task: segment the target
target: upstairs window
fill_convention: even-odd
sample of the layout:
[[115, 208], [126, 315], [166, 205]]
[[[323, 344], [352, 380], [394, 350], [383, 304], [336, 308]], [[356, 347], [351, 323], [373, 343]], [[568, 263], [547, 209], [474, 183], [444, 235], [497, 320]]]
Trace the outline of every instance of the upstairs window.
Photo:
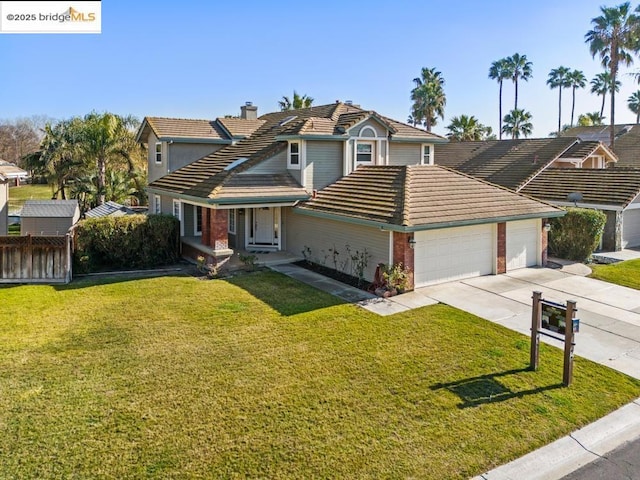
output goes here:
[[423, 145], [422, 148], [422, 164], [425, 165], [431, 165], [433, 164], [432, 151], [431, 145]]
[[288, 159], [288, 168], [293, 169], [300, 169], [300, 142], [289, 142]]
[[357, 164], [373, 164], [373, 151], [374, 153], [373, 143], [367, 142], [358, 142], [357, 146], [356, 161]]
[[155, 162], [159, 164], [160, 163], [162, 163], [162, 143], [160, 142], [156, 142], [155, 147]]

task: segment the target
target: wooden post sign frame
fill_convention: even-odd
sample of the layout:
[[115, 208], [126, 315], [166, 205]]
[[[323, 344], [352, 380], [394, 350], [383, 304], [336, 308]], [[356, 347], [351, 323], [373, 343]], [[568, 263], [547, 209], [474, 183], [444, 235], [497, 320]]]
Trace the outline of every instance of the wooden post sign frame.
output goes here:
[[[570, 300], [564, 305], [542, 299], [542, 293], [534, 290], [533, 294], [530, 363], [530, 370], [537, 371], [539, 363], [539, 351], [540, 335], [544, 335], [564, 342], [563, 385], [567, 387], [571, 385], [573, 373], [574, 341], [574, 334], [579, 332], [579, 319], [574, 318], [577, 310], [575, 301]], [[546, 320], [543, 325], [543, 310]]]

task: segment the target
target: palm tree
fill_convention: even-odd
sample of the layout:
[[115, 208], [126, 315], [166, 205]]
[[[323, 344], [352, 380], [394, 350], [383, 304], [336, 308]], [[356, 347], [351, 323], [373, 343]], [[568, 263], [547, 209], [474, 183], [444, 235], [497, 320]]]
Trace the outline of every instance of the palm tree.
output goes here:
[[599, 112], [592, 112], [590, 113], [581, 114], [578, 118], [578, 122], [577, 122], [579, 126], [594, 126], [603, 124], [604, 117], [601, 116]]
[[640, 124], [640, 89], [628, 97], [627, 103], [629, 108], [632, 112], [636, 114], [636, 124]]
[[511, 135], [512, 139], [517, 139], [521, 136], [528, 137], [533, 132], [533, 126], [531, 122], [532, 115], [522, 109], [514, 109], [504, 117], [503, 133]]
[[507, 58], [506, 61], [513, 81], [515, 86], [515, 95], [514, 110], [518, 110], [518, 79], [528, 81], [532, 76], [532, 62], [528, 61], [526, 55], [521, 55], [515, 52], [515, 54]]
[[551, 70], [548, 76], [547, 85], [549, 85], [551, 89], [558, 88], [559, 90], [559, 94], [558, 107], [559, 111], [558, 124], [558, 134], [561, 130], [561, 121], [562, 89], [571, 86], [569, 76], [572, 71], [568, 68], [561, 66]]
[[491, 134], [491, 128], [481, 124], [475, 116], [460, 115], [452, 118], [450, 123], [446, 128], [450, 131], [447, 135], [448, 138], [453, 141], [474, 141], [483, 140], [486, 136]]
[[574, 119], [575, 103], [575, 96], [577, 88], [585, 88], [586, 84], [586, 78], [583, 72], [579, 70], [574, 70], [568, 75], [569, 85], [572, 89], [572, 99], [571, 120], [570, 124], [573, 128]]
[[444, 107], [446, 104], [446, 96], [444, 92], [444, 79], [441, 73], [433, 68], [422, 68], [420, 77], [414, 78], [415, 87], [411, 92], [411, 99], [413, 102], [411, 115], [417, 123], [423, 123], [427, 131], [431, 131], [431, 128], [437, 123], [437, 117], [444, 119]]
[[593, 57], [600, 56], [602, 66], [609, 71], [611, 77], [610, 92], [611, 96], [610, 119], [610, 148], [615, 151], [615, 87], [620, 63], [629, 66], [634, 62], [631, 53], [637, 52], [640, 47], [637, 41], [637, 37], [640, 30], [640, 17], [630, 12], [630, 2], [626, 2], [616, 7], [600, 7], [601, 15], [590, 20], [594, 28], [586, 33], [585, 40], [589, 45], [590, 51]]
[[505, 58], [492, 62], [489, 72], [489, 78], [497, 81], [499, 85], [499, 138], [502, 139], [502, 99], [503, 81], [512, 77], [512, 72], [510, 69], [510, 65], [507, 59]]
[[301, 96], [294, 90], [292, 100], [288, 96], [283, 96], [281, 101], [278, 102], [281, 111], [284, 111], [298, 109], [307, 108], [311, 107], [313, 102], [314, 102], [314, 98], [310, 97], [305, 94]]
[[[604, 109], [606, 96], [609, 92], [611, 88], [611, 76], [609, 72], [603, 72], [596, 75], [590, 82], [591, 86], [591, 93], [594, 93], [598, 95], [602, 95], [602, 102], [600, 112], [600, 117], [603, 118]], [[615, 91], [618, 92], [622, 83], [618, 80], [616, 80], [615, 87]]]

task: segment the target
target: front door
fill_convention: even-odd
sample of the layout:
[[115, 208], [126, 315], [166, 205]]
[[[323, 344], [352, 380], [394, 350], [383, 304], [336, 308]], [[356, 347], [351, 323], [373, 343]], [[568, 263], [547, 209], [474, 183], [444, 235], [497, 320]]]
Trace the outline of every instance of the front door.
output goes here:
[[279, 246], [279, 208], [271, 207], [264, 207], [260, 208], [255, 208], [250, 210], [250, 232], [248, 246]]

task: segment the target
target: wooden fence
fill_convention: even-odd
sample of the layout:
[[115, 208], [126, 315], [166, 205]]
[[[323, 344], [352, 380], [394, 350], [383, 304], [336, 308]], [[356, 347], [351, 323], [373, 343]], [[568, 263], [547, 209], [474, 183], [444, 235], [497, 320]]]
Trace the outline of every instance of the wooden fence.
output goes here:
[[72, 276], [72, 236], [68, 234], [59, 236], [0, 236], [0, 283], [70, 283]]

